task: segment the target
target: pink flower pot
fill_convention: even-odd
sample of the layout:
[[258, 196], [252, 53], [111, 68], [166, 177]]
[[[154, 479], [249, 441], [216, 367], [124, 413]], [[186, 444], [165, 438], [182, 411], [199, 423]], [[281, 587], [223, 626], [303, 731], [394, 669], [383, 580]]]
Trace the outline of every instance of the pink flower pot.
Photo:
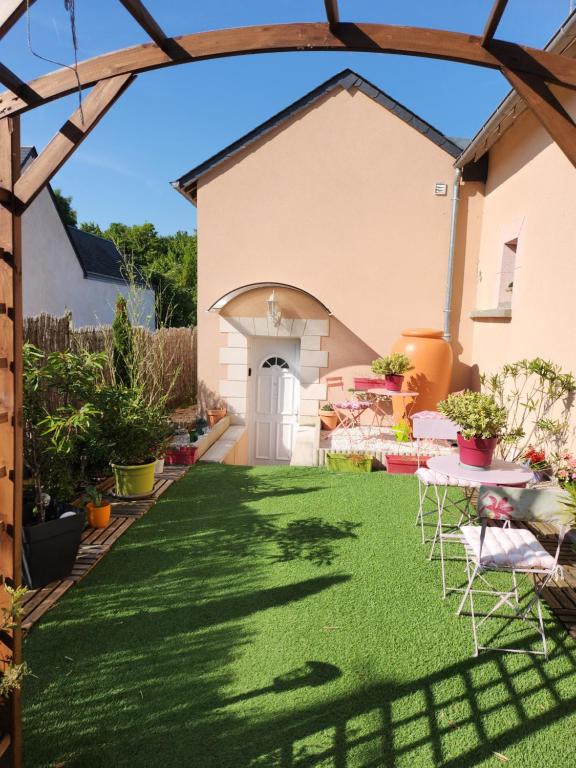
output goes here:
[[380, 378], [358, 377], [354, 377], [353, 381], [355, 390], [364, 391], [373, 388], [385, 388], [386, 386], [385, 381]]
[[394, 374], [385, 374], [385, 380], [386, 388], [391, 391], [401, 391], [404, 379], [404, 375]]
[[461, 433], [457, 433], [457, 439], [461, 464], [475, 468], [481, 469], [485, 469], [489, 468], [492, 462], [493, 454], [498, 442], [498, 438], [474, 438], [467, 440], [462, 437]]

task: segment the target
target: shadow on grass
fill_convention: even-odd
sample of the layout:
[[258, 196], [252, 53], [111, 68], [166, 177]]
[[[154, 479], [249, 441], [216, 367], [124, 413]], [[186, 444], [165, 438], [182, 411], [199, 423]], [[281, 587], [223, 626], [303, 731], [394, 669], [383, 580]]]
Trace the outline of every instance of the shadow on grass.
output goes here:
[[355, 531], [361, 524], [349, 521], [327, 522], [318, 516], [291, 521], [283, 528], [270, 523], [261, 523], [255, 527], [254, 532], [266, 540], [275, 543], [279, 551], [270, 557], [274, 560], [281, 562], [287, 562], [298, 559], [307, 560], [318, 565], [331, 565], [336, 557], [336, 550], [334, 542], [344, 539], [354, 539], [358, 537]]
[[[315, 648], [321, 652], [311, 662], [304, 636], [292, 654], [298, 663], [259, 676], [257, 653], [254, 662], [254, 680], [245, 685], [237, 679], [237, 661], [268, 641], [254, 618], [269, 616], [272, 623], [284, 620], [278, 609], [293, 603], [292, 621], [317, 608], [320, 595], [338, 609], [340, 593], [352, 583], [350, 574], [333, 573], [270, 586], [269, 577], [284, 578], [290, 558], [305, 560], [304, 569], [326, 557], [322, 545], [356, 545], [356, 528], [313, 515], [280, 525], [284, 514], [294, 513], [293, 500], [310, 498], [309, 507], [317, 511], [311, 493], [326, 491], [313, 473], [285, 473], [307, 487], [280, 486], [273, 473], [260, 475], [245, 468], [207, 466], [193, 470], [118, 542], [111, 554], [79, 585], [69, 592], [33, 631], [26, 644], [26, 657], [36, 677], [27, 680], [25, 695], [25, 751], [27, 768], [41, 768], [61, 763], [68, 768], [143, 768], [165, 766], [201, 768], [345, 768], [407, 765], [457, 768], [476, 765], [575, 712], [576, 696], [570, 686], [576, 678], [573, 654], [564, 645], [565, 635], [553, 625], [548, 631], [555, 648], [550, 666], [538, 659], [488, 655], [455, 663], [426, 676], [415, 671], [410, 682], [394, 681], [394, 658], [390, 660], [390, 680], [375, 671], [356, 691], [340, 685], [354, 676], [354, 650], [337, 667], [331, 654], [330, 635]], [[536, 716], [523, 705], [527, 698], [539, 696], [545, 704]], [[310, 690], [322, 695], [305, 698]], [[283, 561], [271, 565], [270, 557]]]

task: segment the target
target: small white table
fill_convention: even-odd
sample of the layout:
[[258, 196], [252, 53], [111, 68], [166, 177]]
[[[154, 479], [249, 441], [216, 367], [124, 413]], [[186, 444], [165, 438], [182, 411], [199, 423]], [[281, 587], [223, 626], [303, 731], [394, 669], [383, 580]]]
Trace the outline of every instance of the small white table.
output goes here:
[[522, 465], [495, 459], [489, 469], [474, 469], [461, 465], [458, 454], [431, 457], [427, 463], [431, 470], [455, 479], [480, 483], [484, 485], [509, 486], [517, 486], [524, 487], [533, 477], [533, 472]]
[[[488, 469], [471, 469], [460, 464], [459, 454], [454, 454], [433, 457], [428, 460], [427, 464], [430, 469], [453, 480], [496, 486], [509, 486], [524, 487], [533, 478], [533, 473], [521, 465], [500, 460], [494, 460]], [[462, 517], [455, 530], [444, 532], [443, 514], [447, 496], [447, 486], [440, 495], [436, 485], [436, 497], [438, 501], [438, 520], [429, 558], [431, 560], [437, 542], [440, 548], [442, 588], [442, 595], [444, 599], [448, 592], [465, 592], [465, 588], [447, 586], [446, 579], [444, 543], [463, 544], [463, 538], [459, 530], [462, 521]], [[463, 489], [464, 508], [459, 509], [467, 520], [474, 513], [471, 507], [473, 487]]]

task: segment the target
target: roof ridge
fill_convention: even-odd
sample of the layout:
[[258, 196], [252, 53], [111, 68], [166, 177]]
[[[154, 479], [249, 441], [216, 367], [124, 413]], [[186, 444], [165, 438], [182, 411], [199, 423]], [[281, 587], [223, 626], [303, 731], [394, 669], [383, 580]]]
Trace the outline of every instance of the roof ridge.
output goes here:
[[311, 105], [338, 86], [347, 89], [355, 87], [419, 132], [456, 159], [461, 153], [461, 148], [431, 124], [377, 86], [350, 68], [345, 68], [320, 84], [304, 95], [207, 159], [170, 184], [192, 202], [194, 193], [193, 186], [200, 177], [268, 133], [305, 108]]

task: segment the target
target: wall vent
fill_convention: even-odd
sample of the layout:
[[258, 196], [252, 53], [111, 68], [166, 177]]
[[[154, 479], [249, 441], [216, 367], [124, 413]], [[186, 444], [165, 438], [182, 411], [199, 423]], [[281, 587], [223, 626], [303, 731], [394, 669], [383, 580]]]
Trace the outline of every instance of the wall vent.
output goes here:
[[447, 191], [448, 187], [447, 183], [440, 182], [436, 182], [435, 185], [434, 190], [434, 194], [437, 196], [443, 196], [447, 195]]

